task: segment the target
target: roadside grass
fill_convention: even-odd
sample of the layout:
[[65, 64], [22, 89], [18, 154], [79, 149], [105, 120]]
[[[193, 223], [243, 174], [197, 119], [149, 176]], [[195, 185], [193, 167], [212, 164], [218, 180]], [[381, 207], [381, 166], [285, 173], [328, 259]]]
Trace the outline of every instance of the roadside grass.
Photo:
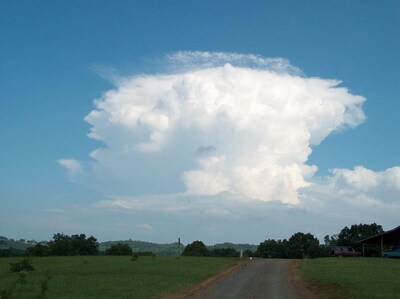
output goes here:
[[310, 283], [312, 288], [323, 298], [383, 298], [388, 299], [400, 298], [400, 285], [399, 281], [400, 273], [400, 260], [379, 258], [322, 258], [316, 259], [305, 260], [301, 263], [300, 268], [306, 280]]
[[238, 259], [228, 258], [182, 257], [178, 258], [172, 257], [140, 257], [137, 261], [132, 261], [130, 256], [120, 257], [94, 256], [80, 256], [76, 257], [40, 257], [32, 258], [31, 262], [36, 270], [31, 272], [15, 273], [10, 271], [10, 263], [20, 262], [21, 258], [0, 258], [0, 298], [8, 298], [7, 292], [11, 292], [10, 298], [16, 299], [31, 298], [123, 298], [158, 298], [164, 294], [170, 294], [184, 289], [199, 283], [216, 274], [219, 270], [237, 263]]

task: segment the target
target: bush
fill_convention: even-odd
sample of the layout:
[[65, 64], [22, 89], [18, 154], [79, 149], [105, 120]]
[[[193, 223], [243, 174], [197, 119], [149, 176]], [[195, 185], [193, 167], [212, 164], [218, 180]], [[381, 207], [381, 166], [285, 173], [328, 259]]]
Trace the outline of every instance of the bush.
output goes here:
[[24, 258], [23, 260], [17, 263], [10, 263], [11, 267], [10, 266], [10, 271], [14, 272], [29, 271], [33, 271], [35, 270], [30, 261], [28, 258]]
[[128, 255], [126, 256], [132, 255], [133, 251], [131, 247], [127, 244], [119, 243], [113, 245], [105, 251], [107, 255], [121, 256]]
[[51, 254], [51, 248], [46, 244], [45, 244], [38, 243], [33, 246], [28, 248], [26, 253], [30, 256], [39, 256], [41, 257], [46, 256], [50, 256]]

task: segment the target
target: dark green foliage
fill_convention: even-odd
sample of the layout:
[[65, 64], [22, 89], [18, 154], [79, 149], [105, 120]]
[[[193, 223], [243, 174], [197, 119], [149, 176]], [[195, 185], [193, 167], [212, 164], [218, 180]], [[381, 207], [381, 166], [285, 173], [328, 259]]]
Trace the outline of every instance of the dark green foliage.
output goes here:
[[242, 250], [244, 251], [249, 250], [253, 252], [257, 249], [257, 245], [247, 244], [238, 244], [227, 242], [223, 242], [225, 243], [219, 243], [212, 246], [208, 246], [208, 249], [211, 250], [218, 248], [232, 248], [239, 252]]
[[0, 257], [9, 257], [13, 256], [13, 254], [11, 250], [9, 249], [0, 249]]
[[58, 233], [53, 236], [53, 241], [49, 242], [50, 251], [52, 255], [61, 256], [89, 255], [96, 255], [98, 252], [98, 244], [97, 239], [92, 236], [87, 239], [85, 234], [75, 235], [70, 236]]
[[13, 248], [12, 247], [8, 249], [0, 249], [0, 257], [11, 257], [24, 256], [25, 252], [25, 250]]
[[359, 241], [365, 238], [382, 233], [384, 232], [382, 226], [375, 223], [371, 224], [365, 224], [351, 225], [350, 229], [347, 226], [342, 229], [338, 236], [337, 241], [337, 245], [342, 246], [349, 246], [353, 247], [357, 251], [362, 251], [361, 245]]
[[33, 246], [28, 248], [26, 254], [30, 256], [37, 256], [41, 257], [46, 256], [50, 256], [52, 252], [52, 251], [49, 245], [45, 244], [38, 243]]
[[232, 248], [216, 248], [212, 250], [211, 250], [210, 254], [211, 256], [220, 257], [239, 257], [239, 252]]
[[252, 251], [248, 249], [244, 251], [244, 257], [253, 257], [255, 256], [255, 252]]
[[50, 245], [52, 255], [64, 256], [75, 255], [74, 253], [75, 253], [72, 247], [71, 237], [70, 236], [59, 233], [58, 233], [53, 236], [53, 241], [49, 242], [49, 247]]
[[163, 244], [146, 242], [142, 241], [132, 240], [127, 240], [121, 241], [112, 241], [104, 242], [99, 244], [99, 251], [104, 252], [109, 247], [118, 243], [128, 244], [135, 252], [151, 252], [158, 256], [176, 256], [180, 252], [184, 251], [184, 245], [176, 243], [178, 242], [172, 243], [167, 243]]
[[291, 236], [289, 240], [278, 240], [278, 241], [271, 239], [266, 240], [259, 245], [255, 253], [256, 256], [266, 258], [312, 258], [319, 257], [323, 256], [323, 247], [319, 246], [319, 240], [309, 233], [306, 234], [299, 232]]
[[288, 243], [286, 239], [282, 241], [280, 240], [277, 241], [272, 239], [268, 239], [263, 242], [261, 242], [256, 251], [255, 254], [257, 257], [268, 258], [286, 258], [289, 256], [288, 251]]
[[111, 247], [107, 249], [105, 253], [108, 255], [120, 256], [125, 255], [132, 255], [133, 249], [127, 244], [118, 243], [111, 246]]
[[[324, 245], [319, 245], [319, 240], [309, 233], [306, 234], [299, 232], [291, 236], [289, 240], [277, 240], [269, 239], [260, 243], [255, 253], [256, 256], [266, 258], [309, 258], [324, 257], [329, 255], [329, 252], [333, 246], [350, 246], [359, 252], [362, 250], [360, 240], [372, 236], [379, 234], [383, 232], [382, 226], [375, 223], [371, 224], [366, 224], [352, 225], [349, 229], [347, 226], [342, 229], [339, 234], [331, 236], [327, 235], [324, 238]], [[380, 252], [380, 247], [373, 245], [369, 245], [365, 247], [366, 256], [379, 256]]]
[[299, 232], [291, 236], [292, 237], [288, 240], [289, 248], [289, 258], [304, 258], [306, 257], [311, 258], [321, 257], [321, 249], [319, 245], [319, 240], [309, 233], [306, 234]]
[[[357, 251], [362, 252], [362, 246], [359, 241], [365, 238], [373, 236], [384, 232], [382, 226], [375, 223], [370, 224], [353, 224], [350, 228], [346, 226], [341, 230], [339, 234], [331, 236], [328, 235], [324, 237], [325, 245], [329, 250], [333, 246], [350, 246]], [[368, 256], [380, 256], [380, 250], [379, 246], [373, 245], [366, 245], [365, 250], [365, 254]]]
[[186, 246], [182, 254], [184, 256], [210, 256], [210, 252], [202, 241], [195, 241]]
[[29, 271], [33, 271], [35, 270], [31, 263], [30, 259], [28, 258], [24, 258], [23, 260], [17, 263], [10, 263], [10, 271], [14, 272]]

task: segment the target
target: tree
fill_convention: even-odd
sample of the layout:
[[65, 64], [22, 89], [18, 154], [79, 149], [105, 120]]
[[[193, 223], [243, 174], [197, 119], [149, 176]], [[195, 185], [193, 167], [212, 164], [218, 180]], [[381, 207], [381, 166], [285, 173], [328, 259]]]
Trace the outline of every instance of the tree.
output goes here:
[[238, 257], [239, 255], [239, 254], [235, 249], [231, 248], [215, 248], [209, 253], [213, 256], [220, 257]]
[[246, 249], [244, 252], [244, 257], [254, 257], [255, 255], [255, 253], [249, 249]]
[[38, 243], [33, 246], [29, 247], [27, 250], [27, 255], [30, 256], [50, 256], [52, 252], [50, 246], [46, 244], [45, 244]]
[[53, 236], [53, 241], [48, 243], [50, 247], [52, 255], [62, 256], [83, 255], [96, 255], [98, 252], [98, 243], [96, 238], [92, 236], [87, 239], [85, 234], [75, 235], [70, 236], [58, 233]]
[[202, 241], [195, 241], [186, 246], [182, 254], [184, 256], [209, 256], [210, 254], [210, 252]]
[[325, 247], [330, 249], [332, 247], [337, 245], [337, 241], [338, 235], [334, 235], [332, 236], [326, 235], [324, 238], [324, 243]]
[[[342, 229], [337, 238], [337, 245], [342, 246], [349, 246], [353, 247], [357, 251], [362, 251], [361, 245], [359, 241], [365, 238], [382, 233], [384, 232], [382, 226], [375, 223], [370, 224], [355, 224], [348, 228], [347, 226]], [[375, 249], [371, 246], [368, 253], [372, 254]]]
[[133, 250], [132, 249], [128, 244], [118, 243], [111, 246], [111, 247], [106, 250], [106, 254], [109, 255], [120, 256], [127, 255], [131, 255], [133, 254]]
[[306, 234], [299, 232], [291, 236], [288, 241], [289, 249], [289, 258], [302, 258], [306, 257], [313, 258], [321, 256], [321, 249], [319, 245], [319, 240], [309, 233]]
[[257, 248], [256, 252], [256, 256], [264, 258], [271, 258], [280, 257], [278, 253], [277, 255], [277, 243], [276, 241], [272, 239], [268, 239], [263, 242], [261, 242]]
[[94, 255], [98, 253], [98, 244], [97, 239], [92, 236], [88, 238], [87, 239], [85, 234], [82, 234], [78, 235], [72, 235], [71, 238], [71, 242], [73, 250], [74, 255]]
[[255, 253], [256, 256], [266, 258], [289, 258], [289, 250], [288, 243], [287, 239], [281, 240], [268, 239], [263, 242], [260, 243]]
[[67, 256], [74, 255], [74, 251], [73, 250], [71, 241], [71, 237], [63, 234], [61, 233], [56, 233], [58, 234], [54, 234], [53, 239], [54, 240], [49, 242], [49, 247], [50, 245], [52, 255], [61, 256]]

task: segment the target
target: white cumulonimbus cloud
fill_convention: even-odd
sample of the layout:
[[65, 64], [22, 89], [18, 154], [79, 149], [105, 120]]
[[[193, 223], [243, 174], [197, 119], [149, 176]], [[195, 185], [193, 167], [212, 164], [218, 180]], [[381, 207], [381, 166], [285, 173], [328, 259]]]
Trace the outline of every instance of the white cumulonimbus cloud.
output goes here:
[[[84, 168], [86, 176], [98, 181], [103, 191], [109, 194], [119, 192], [125, 195], [179, 193], [213, 195], [223, 192], [235, 193], [248, 198], [266, 201], [278, 200], [284, 203], [297, 204], [299, 190], [308, 186], [318, 167], [306, 164], [313, 148], [334, 131], [356, 126], [366, 120], [361, 106], [365, 100], [362, 96], [353, 95], [336, 80], [306, 77], [285, 59], [271, 59], [258, 56], [226, 53], [192, 52], [180, 52], [167, 56], [167, 71], [160, 74], [141, 74], [120, 78], [115, 88], [106, 92], [100, 99], [95, 100], [95, 109], [84, 118], [91, 126], [89, 137], [100, 141], [106, 145], [89, 154], [95, 160]], [[74, 166], [70, 160], [60, 160], [60, 164], [68, 168], [72, 176]]]
[[396, 166], [382, 171], [374, 171], [361, 166], [357, 166], [353, 170], [345, 169], [333, 169], [332, 172], [333, 176], [329, 180], [329, 185], [335, 189], [340, 195], [349, 197], [354, 201], [358, 200], [362, 203], [369, 202], [373, 204], [388, 203], [393, 203], [398, 201], [400, 192], [400, 167]]

